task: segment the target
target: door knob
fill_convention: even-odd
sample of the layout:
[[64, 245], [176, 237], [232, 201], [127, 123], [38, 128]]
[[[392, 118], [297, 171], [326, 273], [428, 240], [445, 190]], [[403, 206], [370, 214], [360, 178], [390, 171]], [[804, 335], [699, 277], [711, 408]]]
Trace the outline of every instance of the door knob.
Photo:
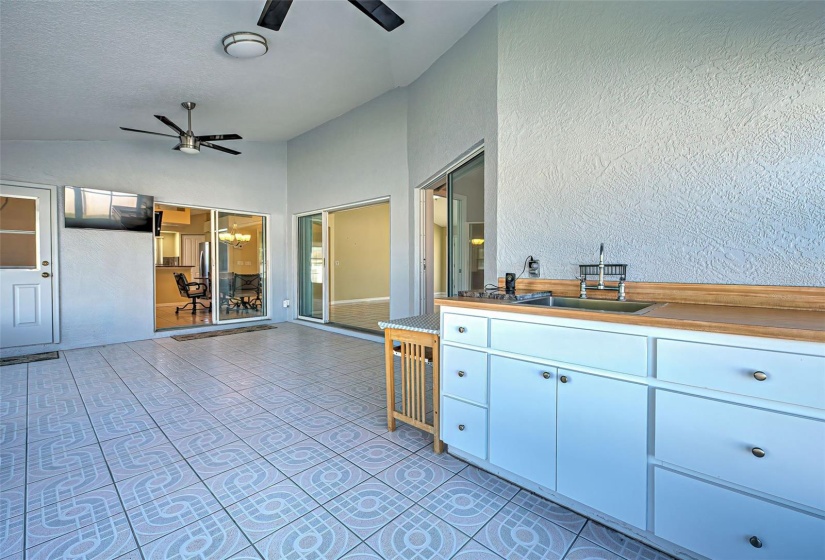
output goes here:
[[767, 379], [767, 375], [763, 372], [761, 371], [757, 371], [753, 373], [753, 377], [758, 381], [763, 381]]
[[46, 278], [50, 277], [50, 274], [48, 272], [44, 272], [40, 275], [44, 278]]
[[563, 375], [558, 379], [563, 383], [567, 383], [568, 381], [568, 377]]
[[551, 375], [550, 373], [545, 371], [545, 372], [542, 373], [543, 378], [546, 379], [550, 379]]
[[765, 457], [766, 453], [764, 450], [758, 447], [754, 447], [751, 451], [754, 456], [758, 458], [762, 458]]

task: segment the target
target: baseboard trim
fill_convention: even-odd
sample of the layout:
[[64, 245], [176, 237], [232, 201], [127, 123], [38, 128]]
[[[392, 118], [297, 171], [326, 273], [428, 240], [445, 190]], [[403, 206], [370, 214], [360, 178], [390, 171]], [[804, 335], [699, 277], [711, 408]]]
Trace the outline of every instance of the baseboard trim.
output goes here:
[[379, 297], [377, 298], [368, 298], [358, 299], [342, 300], [330, 301], [330, 304], [339, 304], [358, 303], [362, 303], [384, 301], [388, 301], [391, 299], [388, 297]]

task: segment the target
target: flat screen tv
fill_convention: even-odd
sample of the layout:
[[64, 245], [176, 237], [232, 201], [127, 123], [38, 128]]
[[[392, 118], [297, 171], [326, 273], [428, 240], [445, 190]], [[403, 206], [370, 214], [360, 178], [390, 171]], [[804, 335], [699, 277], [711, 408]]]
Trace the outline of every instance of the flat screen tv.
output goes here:
[[150, 196], [116, 192], [90, 188], [65, 186], [65, 228], [76, 228], [132, 231], [153, 233], [154, 206], [154, 197]]

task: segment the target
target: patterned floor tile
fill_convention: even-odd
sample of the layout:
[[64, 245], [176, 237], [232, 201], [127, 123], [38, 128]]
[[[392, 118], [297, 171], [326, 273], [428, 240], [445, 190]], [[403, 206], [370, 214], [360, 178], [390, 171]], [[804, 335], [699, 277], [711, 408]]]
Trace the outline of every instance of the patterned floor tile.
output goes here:
[[17, 516], [19, 517], [10, 518], [0, 521], [0, 552], [0, 557], [5, 559], [6, 555], [10, 555], [20, 554], [21, 558], [24, 547], [24, 515]]
[[350, 400], [333, 407], [329, 408], [330, 411], [345, 418], [352, 419], [360, 418], [364, 416], [382, 411], [382, 408], [366, 401], [356, 399], [354, 400]]
[[269, 413], [265, 413], [242, 419], [226, 425], [228, 428], [239, 437], [245, 440], [250, 437], [276, 428], [286, 424], [284, 421]]
[[424, 458], [456, 474], [457, 473], [467, 467], [467, 463], [453, 456], [446, 452], [440, 454], [436, 454], [431, 447], [426, 447], [416, 453], [416, 455]]
[[377, 475], [377, 478], [416, 502], [455, 475], [453, 473], [416, 455], [411, 455]]
[[126, 518], [125, 514], [119, 514], [48, 541], [27, 551], [27, 560], [77, 559], [98, 560], [106, 560], [118, 557], [137, 548]]
[[329, 430], [347, 423], [345, 419], [328, 411], [324, 411], [307, 417], [300, 418], [289, 423], [307, 435], [313, 436]]
[[201, 482], [191, 486], [157, 498], [127, 511], [127, 515], [130, 520], [139, 544], [141, 546], [205, 517], [221, 509], [221, 505]]
[[122, 436], [139, 432], [157, 427], [148, 412], [147, 414], [124, 416], [114, 414], [101, 421], [93, 422], [93, 426], [98, 439], [102, 441], [118, 438]]
[[174, 445], [181, 454], [187, 458], [216, 449], [225, 445], [239, 441], [239, 439], [229, 428], [221, 426], [216, 428], [197, 433], [174, 441]]
[[29, 511], [26, 517], [26, 547], [30, 548], [57, 537], [91, 524], [100, 522], [115, 515], [123, 512], [115, 487], [111, 485], [69, 499], [54, 503], [33, 511]]
[[381, 556], [364, 543], [362, 543], [349, 552], [342, 556], [340, 560], [384, 560]]
[[485, 524], [507, 503], [506, 499], [464, 479], [456, 477], [439, 487], [420, 501], [420, 505], [471, 537]]
[[193, 404], [194, 401], [182, 391], [165, 394], [145, 393], [137, 396], [142, 405], [150, 414], [161, 411], [173, 409], [181, 406]]
[[162, 409], [151, 414], [152, 417], [158, 425], [162, 427], [168, 424], [191, 418], [207, 417], [211, 417], [206, 409], [194, 402], [192, 402], [170, 409]]
[[272, 413], [279, 418], [287, 422], [292, 423], [302, 418], [324, 412], [323, 408], [308, 401], [303, 400], [288, 404], [284, 406], [273, 409]]
[[0, 488], [13, 488], [15, 487], [25, 485], [26, 447], [21, 445], [14, 448], [0, 447]]
[[171, 443], [167, 442], [159, 445], [143, 449], [136, 449], [126, 452], [117, 453], [108, 457], [107, 463], [116, 482], [120, 481], [164, 465], [180, 461], [184, 459]]
[[212, 450], [189, 458], [188, 461], [194, 470], [204, 479], [208, 478], [226, 471], [230, 469], [238, 467], [262, 457], [250, 447], [241, 441], [237, 441]]
[[569, 530], [578, 534], [581, 530], [587, 520], [586, 518], [561, 506], [528, 491], [522, 489], [511, 501], [515, 504], [525, 508]]
[[343, 456], [361, 468], [374, 475], [390, 467], [410, 455], [409, 451], [391, 442], [387, 441], [382, 438], [375, 438], [342, 453]]
[[480, 486], [509, 500], [515, 496], [519, 491], [518, 487], [492, 474], [471, 465], [458, 473], [460, 477], [464, 478]]
[[623, 560], [621, 557], [587, 540], [582, 537], [578, 537], [564, 558], [567, 560]]
[[307, 494], [291, 481], [284, 480], [244, 499], [227, 508], [228, 512], [248, 538], [254, 543], [269, 535], [316, 508], [318, 504]]
[[413, 452], [415, 452], [427, 446], [431, 446], [433, 441], [433, 435], [408, 425], [399, 423], [395, 431], [382, 434], [382, 437], [391, 441]]
[[129, 509], [186, 487], [190, 486], [199, 481], [198, 477], [186, 462], [182, 461], [177, 463], [169, 464], [125, 480], [116, 483], [125, 507]]
[[162, 426], [161, 427], [167, 437], [174, 442], [185, 437], [190, 436], [203, 431], [217, 429], [221, 427], [220, 422], [206, 412], [202, 415], [176, 420]]
[[406, 498], [385, 484], [374, 480], [362, 483], [327, 503], [324, 507], [348, 528], [364, 540], [414, 504]]
[[250, 544], [228, 515], [223, 510], [195, 522], [150, 543], [142, 548], [146, 560], [173, 560], [196, 559], [209, 560], [228, 557], [248, 547]]
[[71, 471], [76, 470], [93, 463], [103, 462], [103, 454], [97, 444], [55, 453], [50, 453], [40, 450], [36, 453], [30, 452], [27, 463], [27, 479], [29, 483], [34, 482], [58, 475], [64, 475]]
[[168, 443], [168, 439], [159, 428], [153, 428], [151, 429], [142, 431], [126, 435], [119, 438], [108, 440], [101, 443], [101, 447], [105, 456], [108, 460], [113, 456], [120, 456], [127, 455], [138, 450], [147, 449]]
[[625, 535], [589, 519], [580, 534], [580, 536], [618, 555], [627, 560], [670, 560], [671, 557]]
[[21, 486], [8, 489], [0, 487], [0, 520], [4, 520], [23, 515], [25, 507], [25, 488]]
[[260, 458], [233, 469], [229, 470], [214, 477], [204, 480], [206, 484], [214, 494], [223, 506], [228, 506], [252, 495], [284, 479], [284, 475], [274, 467], [266, 459]]
[[294, 481], [315, 500], [322, 504], [336, 497], [370, 477], [367, 473], [342, 457], [336, 456], [293, 477]]
[[315, 439], [334, 451], [338, 453], [342, 453], [356, 446], [366, 442], [376, 437], [372, 432], [353, 423], [348, 423], [314, 436]]
[[[354, 400], [352, 396], [339, 391], [331, 390], [331, 389], [323, 393], [311, 395], [305, 398], [311, 402], [325, 409], [330, 410], [341, 405], [351, 402]], [[354, 416], [338, 413], [345, 418], [354, 418]]]
[[42, 420], [38, 419], [33, 425], [29, 424], [27, 430], [28, 443], [60, 436], [69, 437], [73, 434], [77, 434], [94, 430], [90, 421], [86, 416], [81, 416], [59, 419], [55, 417], [47, 416]]
[[367, 540], [367, 544], [385, 558], [403, 558], [407, 560], [425, 560], [439, 558], [451, 558], [469, 539], [459, 531], [425, 510], [419, 506], [413, 506]]
[[476, 535], [475, 539], [494, 552], [507, 558], [516, 557], [526, 560], [551, 559], [561, 559], [575, 539], [576, 535], [519, 506], [508, 504]]
[[474, 540], [470, 540], [451, 560], [502, 560], [502, 557], [494, 553]]
[[245, 397], [236, 392], [233, 392], [218, 396], [201, 399], [198, 404], [211, 413], [221, 409], [250, 402]]
[[282, 472], [290, 477], [294, 475], [330, 459], [335, 457], [335, 453], [318, 442], [311, 439], [307, 439], [271, 454], [265, 456], [266, 459]]
[[265, 409], [258, 405], [250, 401], [247, 401], [211, 412], [215, 418], [224, 423], [230, 423], [235, 422], [264, 413]]
[[360, 543], [357, 537], [321, 507], [293, 522], [260, 541], [255, 546], [264, 558], [284, 560], [315, 559], [324, 560], [336, 560]]
[[246, 443], [262, 455], [267, 455], [305, 440], [310, 437], [288, 424], [283, 423], [268, 430], [245, 438]]
[[85, 493], [108, 485], [113, 483], [110, 473], [106, 464], [101, 462], [85, 465], [79, 469], [66, 474], [53, 477], [29, 484], [27, 488], [27, 510], [38, 509], [69, 498], [79, 496]]
[[230, 556], [225, 560], [262, 560], [256, 549], [252, 545], [243, 550]]

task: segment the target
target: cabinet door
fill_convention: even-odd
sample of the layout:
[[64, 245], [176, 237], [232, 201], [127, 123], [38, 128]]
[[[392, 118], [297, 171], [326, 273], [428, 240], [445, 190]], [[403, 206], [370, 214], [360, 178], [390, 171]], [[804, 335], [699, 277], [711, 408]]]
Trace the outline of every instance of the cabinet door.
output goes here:
[[647, 444], [648, 390], [646, 386], [559, 368], [557, 430], [557, 492], [642, 529], [646, 529], [647, 477]]
[[492, 356], [490, 375], [490, 462], [498, 466], [550, 489], [555, 489], [556, 420], [556, 369], [529, 362]]

